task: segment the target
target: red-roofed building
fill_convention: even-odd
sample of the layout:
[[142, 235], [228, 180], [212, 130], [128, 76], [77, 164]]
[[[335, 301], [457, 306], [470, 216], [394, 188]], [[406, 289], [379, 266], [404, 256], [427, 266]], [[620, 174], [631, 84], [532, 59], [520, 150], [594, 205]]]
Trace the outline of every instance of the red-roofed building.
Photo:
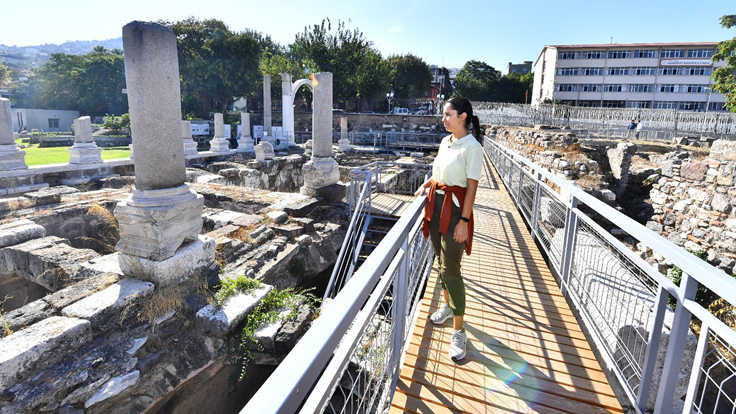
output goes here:
[[537, 106], [546, 101], [565, 101], [577, 106], [651, 108], [708, 111], [723, 111], [724, 95], [712, 92], [710, 76], [715, 68], [724, 66], [725, 62], [711, 62], [718, 42], [690, 42], [684, 43], [589, 44], [585, 45], [548, 45], [544, 47], [534, 65], [534, 86], [531, 104]]

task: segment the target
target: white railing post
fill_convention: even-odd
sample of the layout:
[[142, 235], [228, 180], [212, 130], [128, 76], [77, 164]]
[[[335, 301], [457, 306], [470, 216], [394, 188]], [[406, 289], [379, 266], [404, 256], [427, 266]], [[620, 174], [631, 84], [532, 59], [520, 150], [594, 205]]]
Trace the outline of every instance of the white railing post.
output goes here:
[[519, 166], [519, 180], [517, 198], [517, 203], [520, 208], [522, 200], [523, 179], [524, 174], [523, 169], [523, 165], [520, 161]]
[[642, 367], [642, 373], [637, 396], [637, 405], [642, 412], [646, 412], [646, 408], [649, 396], [653, 374], [655, 367], [663, 323], [669, 295], [666, 289], [660, 286], [657, 295], [654, 306], [654, 317], [652, 321], [644, 359]]
[[682, 294], [681, 298], [678, 302], [673, 321], [665, 360], [654, 411], [656, 413], [664, 413], [670, 410], [670, 408], [674, 401], [674, 395], [677, 384], [686, 343], [689, 332], [689, 326], [691, 317], [691, 313], [683, 304], [683, 300], [694, 300], [699, 282], [684, 272], [683, 273], [680, 285], [680, 290]]
[[[400, 252], [404, 252], [402, 261], [399, 265], [397, 274], [394, 280], [392, 319], [393, 317], [392, 348], [392, 370], [394, 370], [394, 378], [397, 382], [399, 373], [401, 369], [400, 365], [404, 343], [406, 316], [408, 282], [409, 274], [409, 264], [412, 258], [409, 255], [408, 232], [401, 243]], [[391, 388], [395, 387], [394, 383]]]
[[572, 269], [575, 239], [577, 229], [578, 219], [574, 210], [577, 208], [578, 200], [577, 198], [573, 196], [570, 204], [567, 208], [565, 222], [565, 226], [563, 244], [560, 254], [561, 256], [560, 260], [561, 294], [566, 295], [567, 289]]
[[537, 237], [538, 226], [539, 218], [539, 207], [541, 188], [541, 183], [542, 175], [536, 170], [535, 186], [533, 198], [532, 202], [533, 204], [533, 209], [530, 222], [531, 230], [531, 234], [534, 241]]

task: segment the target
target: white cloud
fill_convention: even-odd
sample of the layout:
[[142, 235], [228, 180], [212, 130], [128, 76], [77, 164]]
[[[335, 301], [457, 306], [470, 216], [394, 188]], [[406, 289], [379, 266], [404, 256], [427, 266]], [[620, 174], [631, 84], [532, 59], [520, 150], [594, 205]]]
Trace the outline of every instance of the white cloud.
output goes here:
[[398, 26], [394, 26], [388, 29], [388, 33], [395, 33], [399, 32], [403, 30], [403, 28], [404, 27], [396, 25]]

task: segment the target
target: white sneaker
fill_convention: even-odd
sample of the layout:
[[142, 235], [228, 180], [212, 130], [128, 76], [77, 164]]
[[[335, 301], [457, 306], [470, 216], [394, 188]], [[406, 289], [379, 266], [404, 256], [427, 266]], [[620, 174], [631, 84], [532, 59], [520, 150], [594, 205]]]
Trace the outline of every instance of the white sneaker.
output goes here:
[[465, 357], [466, 353], [467, 334], [463, 331], [457, 330], [453, 332], [451, 340], [451, 344], [449, 354], [452, 359], [459, 360], [463, 359]]
[[452, 311], [447, 303], [443, 303], [439, 309], [430, 316], [430, 320], [435, 324], [441, 324], [445, 322], [445, 321], [453, 316]]

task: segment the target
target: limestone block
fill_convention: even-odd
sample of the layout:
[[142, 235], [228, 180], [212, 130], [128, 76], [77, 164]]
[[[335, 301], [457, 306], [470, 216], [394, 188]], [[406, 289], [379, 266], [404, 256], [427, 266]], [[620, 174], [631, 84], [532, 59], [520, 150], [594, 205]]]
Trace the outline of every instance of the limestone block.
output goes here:
[[728, 213], [731, 209], [729, 198], [724, 194], [717, 193], [713, 195], [713, 198], [711, 202], [711, 207], [715, 210], [724, 213]]
[[661, 224], [657, 222], [654, 221], [650, 221], [646, 223], [646, 227], [651, 230], [659, 234], [662, 232], [663, 228]]
[[116, 315], [123, 310], [123, 308], [132, 303], [136, 303], [146, 298], [152, 294], [155, 287], [152, 283], [131, 279], [124, 279], [99, 292], [93, 294], [69, 306], [63, 308], [61, 312], [63, 316], [80, 318], [89, 320], [93, 327], [97, 328], [109, 321], [117, 319]]
[[307, 217], [321, 204], [320, 200], [312, 198], [307, 199], [298, 201], [289, 205], [284, 207], [284, 212], [294, 217]]
[[261, 162], [265, 160], [269, 160], [275, 158], [274, 146], [269, 141], [264, 138], [258, 145], [256, 145], [254, 149], [255, 153], [256, 161]]
[[[9, 329], [13, 331], [21, 330], [28, 326], [52, 316], [54, 313], [54, 309], [43, 299], [38, 299], [12, 311], [3, 314], [2, 316]], [[0, 337], [4, 335], [0, 331]]]
[[275, 349], [276, 353], [285, 355], [289, 353], [296, 343], [298, 339], [306, 330], [312, 319], [313, 311], [309, 306], [302, 304], [298, 309], [296, 317], [291, 321], [287, 321], [277, 334], [275, 340]]
[[79, 193], [80, 191], [76, 188], [65, 186], [56, 186], [42, 189], [24, 194], [24, 196], [32, 200], [36, 206], [47, 205], [49, 204], [60, 203], [62, 196], [70, 194]]
[[233, 223], [236, 220], [245, 216], [246, 214], [228, 210], [223, 210], [223, 211], [210, 215], [206, 219], [207, 224], [211, 226], [213, 229], [217, 229]]
[[[241, 183], [242, 187], [263, 189], [268, 188], [269, 184], [269, 177], [267, 173], [261, 171], [256, 168], [245, 168], [239, 170], [239, 176]], [[249, 163], [248, 167], [254, 167], [256, 166], [251, 164], [259, 164], [258, 168], [262, 167], [262, 165], [259, 161], [258, 163]]]
[[101, 389], [84, 403], [85, 408], [89, 408], [95, 404], [117, 395], [136, 384], [140, 376], [140, 372], [136, 370], [128, 374], [111, 379], [101, 387]]
[[123, 274], [122, 270], [119, 263], [119, 257], [120, 253], [116, 253], [110, 254], [81, 263], [81, 265], [85, 268], [93, 270], [99, 273], [109, 273], [116, 274], [122, 276]]
[[233, 225], [244, 227], [250, 227], [260, 223], [264, 220], [263, 216], [256, 214], [244, 214], [244, 215], [232, 221]]
[[268, 213], [267, 212], [267, 217], [273, 221], [274, 222], [279, 224], [284, 223], [288, 220], [288, 216], [285, 212], [281, 211], [272, 211]]
[[718, 173], [716, 181], [718, 185], [728, 186], [732, 186], [734, 183], [734, 163], [727, 163], [722, 165], [718, 169]]
[[214, 239], [206, 236], [198, 236], [197, 240], [183, 245], [169, 258], [162, 260], [153, 260], [121, 253], [120, 258], [120, 266], [126, 276], [153, 282], [158, 286], [178, 283], [189, 278], [194, 273], [210, 267], [215, 260], [216, 244]]
[[22, 150], [14, 143], [13, 144], [5, 145], [0, 144], [0, 171], [5, 171], [22, 169], [26, 169], [28, 168], [25, 162], [25, 158], [26, 152]]
[[97, 253], [89, 249], [77, 249], [68, 245], [68, 240], [53, 236], [37, 239], [33, 239], [17, 245], [0, 249], [0, 274], [14, 272], [52, 291], [56, 291], [78, 281], [100, 273], [84, 267], [80, 263], [100, 257]]
[[218, 310], [214, 304], [208, 305], [198, 311], [196, 315], [196, 327], [200, 332], [209, 333], [220, 338], [231, 331], [247, 317], [247, 316], [255, 307], [274, 287], [266, 285], [249, 293], [242, 293], [228, 299], [226, 303]]
[[603, 198], [603, 200], [612, 202], [616, 200], [616, 194], [611, 191], [607, 189], [603, 189], [605, 190], [600, 190], [600, 193]]
[[340, 177], [339, 166], [333, 158], [329, 157], [314, 157], [303, 165], [302, 169], [304, 176], [304, 185], [300, 193], [306, 195], [313, 195], [314, 190], [334, 184], [338, 182]]
[[35, 324], [22, 331], [16, 332], [0, 340], [0, 394], [17, 382], [33, 375], [49, 366], [53, 365], [68, 354], [76, 350], [91, 339], [91, 327], [89, 321], [73, 318], [67, 318], [54, 316]]
[[202, 220], [201, 215], [205, 201], [202, 196], [190, 191], [189, 186], [185, 184], [178, 187], [144, 191], [134, 190], [132, 197], [117, 204], [114, 213], [119, 225], [121, 238], [116, 247], [119, 252], [134, 256], [155, 260], [163, 260], [171, 257], [184, 241], [191, 241], [196, 240], [202, 227]]
[[707, 200], [709, 196], [708, 192], [703, 191], [693, 188], [689, 188], [687, 192], [691, 199], [692, 199], [699, 202], [703, 202]]
[[112, 273], [107, 273], [89, 278], [74, 284], [44, 297], [44, 301], [56, 310], [60, 310], [68, 306], [108, 287], [118, 282], [120, 278], [118, 274]]
[[[12, 197], [0, 199], [0, 213], [27, 208], [33, 206], [33, 202], [29, 199], [25, 197]], [[0, 190], [0, 194], [4, 193]], [[0, 187], [1, 189], [4, 187]]]
[[653, 203], [662, 205], [666, 203], [667, 201], [667, 195], [664, 193], [660, 191], [652, 189], [650, 193], [650, 197]]
[[218, 184], [227, 185], [228, 181], [227, 177], [222, 176], [218, 174], [203, 174], [205, 175], [200, 175], [196, 177], [194, 181], [195, 183], [210, 184]]
[[715, 159], [721, 161], [736, 161], [736, 142], [729, 140], [722, 139], [720, 140], [716, 140], [713, 144], [710, 151], [710, 158]]
[[285, 318], [292, 312], [289, 307], [279, 309], [276, 321], [265, 325], [260, 328], [254, 333], [254, 337], [262, 348], [262, 351], [266, 353], [273, 353], [275, 350], [275, 339], [279, 329], [283, 326]]
[[20, 244], [32, 239], [45, 237], [46, 233], [44, 228], [27, 219], [20, 219], [18, 220], [4, 224], [0, 224], [0, 248], [13, 245]]

